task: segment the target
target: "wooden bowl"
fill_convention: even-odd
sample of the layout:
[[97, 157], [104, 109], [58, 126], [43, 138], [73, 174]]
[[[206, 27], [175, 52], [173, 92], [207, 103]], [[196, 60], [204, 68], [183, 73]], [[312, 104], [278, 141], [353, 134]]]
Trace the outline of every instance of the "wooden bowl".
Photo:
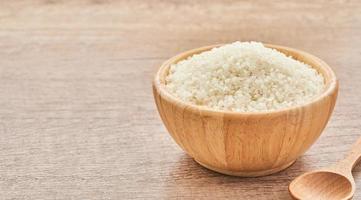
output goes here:
[[313, 67], [324, 76], [326, 86], [322, 93], [306, 104], [274, 111], [248, 113], [244, 112], [220, 111], [202, 106], [193, 105], [183, 101], [172, 95], [165, 89], [165, 81], [170, 65], [188, 57], [221, 45], [216, 45], [198, 48], [177, 55], [164, 62], [157, 73], [153, 82], [153, 93], [160, 116], [168, 131], [179, 146], [198, 163], [207, 168], [224, 174], [249, 177], [263, 176], [278, 172], [288, 167], [313, 144], [320, 135], [327, 123], [333, 110], [336, 101], [338, 90], [338, 82], [332, 69], [322, 60], [312, 55], [302, 51], [286, 47], [268, 44], [264, 46], [273, 48]]

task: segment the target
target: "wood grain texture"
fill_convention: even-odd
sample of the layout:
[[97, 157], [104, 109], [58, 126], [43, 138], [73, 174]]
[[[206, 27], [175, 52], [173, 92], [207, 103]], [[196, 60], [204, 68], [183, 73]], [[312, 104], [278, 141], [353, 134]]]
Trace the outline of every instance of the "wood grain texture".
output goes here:
[[[67, 1], [31, 0], [27, 1], [0, 1], [0, 8], [0, 199], [212, 199], [289, 199], [287, 187], [292, 179], [304, 172], [326, 166], [340, 159], [360, 134], [361, 114], [361, 67], [361, 15], [361, 2], [356, 0], [320, 1], [209, 1], [163, 1], [159, 0], [141, 1]], [[305, 155], [287, 170], [274, 175], [260, 178], [238, 178], [221, 175], [200, 167], [175, 144], [164, 127], [157, 113], [152, 94], [151, 85], [153, 76], [162, 62], [177, 53], [201, 46], [236, 41], [254, 40], [293, 47], [307, 51], [323, 59], [335, 70], [340, 81], [339, 97], [331, 120], [320, 138]], [[356, 166], [354, 173], [356, 185], [361, 185], [361, 167]], [[361, 190], [356, 190], [355, 199], [361, 199]]]
[[178, 145], [201, 165], [207, 168], [224, 174], [247, 177], [253, 177], [269, 175], [280, 171], [288, 167], [313, 144], [320, 135], [327, 123], [335, 106], [338, 90], [338, 82], [335, 74], [327, 64], [318, 58], [308, 53], [287, 47], [267, 44], [266, 46], [277, 50], [311, 66], [325, 77], [325, 88], [321, 94], [316, 97], [310, 102], [304, 105], [271, 112], [245, 113], [225, 111], [219, 111], [208, 108], [193, 105], [180, 100], [173, 96], [166, 88], [166, 78], [169, 73], [170, 66], [191, 56], [221, 46], [217, 45], [196, 48], [176, 55], [163, 63], [156, 74], [153, 83], [153, 92], [159, 114], [168, 131]]
[[355, 192], [356, 188], [355, 181], [352, 174], [352, 171], [361, 158], [361, 137], [353, 144], [353, 145], [347, 156], [342, 160], [330, 166], [315, 171], [307, 172], [301, 175], [292, 181], [289, 186], [289, 190], [291, 195], [296, 199], [321, 199], [330, 200], [334, 199], [347, 200], [352, 198]]

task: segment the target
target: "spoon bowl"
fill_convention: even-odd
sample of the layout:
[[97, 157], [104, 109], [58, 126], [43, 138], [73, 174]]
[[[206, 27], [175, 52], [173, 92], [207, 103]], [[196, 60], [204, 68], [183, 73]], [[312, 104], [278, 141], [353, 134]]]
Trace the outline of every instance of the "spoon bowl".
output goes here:
[[361, 136], [353, 146], [351, 150], [344, 160], [342, 160], [330, 167], [325, 169], [306, 173], [298, 177], [290, 183], [289, 187], [289, 191], [292, 197], [296, 199], [306, 199], [329, 200], [347, 200], [352, 198], [354, 194], [356, 188], [354, 179], [351, 172], [354, 167], [358, 162], [361, 158]]
[[292, 197], [296, 199], [314, 199], [340, 200], [344, 200], [349, 199], [353, 196], [354, 192], [354, 180], [344, 175], [337, 172], [327, 171], [313, 171], [300, 176], [291, 183], [289, 187], [290, 192]]

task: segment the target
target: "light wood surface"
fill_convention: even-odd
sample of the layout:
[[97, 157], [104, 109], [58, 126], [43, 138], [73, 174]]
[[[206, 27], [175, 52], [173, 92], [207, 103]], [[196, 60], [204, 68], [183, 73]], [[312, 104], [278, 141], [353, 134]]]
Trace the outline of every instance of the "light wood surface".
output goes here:
[[318, 58], [308, 53], [287, 47], [267, 44], [267, 47], [275, 49], [315, 68], [325, 79], [325, 90], [310, 102], [303, 105], [275, 111], [252, 113], [219, 111], [204, 107], [196, 106], [178, 99], [168, 92], [165, 85], [170, 66], [193, 55], [221, 46], [217, 45], [196, 48], [176, 55], [162, 64], [153, 81], [153, 92], [160, 116], [168, 131], [179, 146], [201, 165], [214, 171], [229, 175], [248, 177], [264, 176], [278, 172], [288, 167], [314, 143], [325, 127], [334, 108], [338, 91], [338, 82], [335, 74], [327, 64]]
[[346, 158], [336, 163], [331, 166], [315, 171], [305, 173], [298, 177], [290, 183], [289, 188], [290, 194], [296, 199], [307, 199], [330, 200], [347, 200], [352, 198], [356, 189], [355, 182], [351, 172], [352, 170], [359, 161], [361, 157], [361, 136], [355, 143]]
[[[361, 39], [361, 2], [357, 0], [322, 1], [231, 1], [162, 1], [158, 0], [140, 1], [72, 1], [31, 0], [27, 1], [1, 1], [0, 6], [0, 161], [0, 199], [253, 199], [289, 199], [288, 185], [292, 179], [305, 172], [325, 167], [343, 158], [350, 145], [360, 136], [361, 112]], [[324, 60], [335, 70], [340, 82], [339, 97], [333, 114], [324, 132], [314, 145], [288, 169], [275, 175], [258, 178], [239, 178], [221, 175], [201, 167], [182, 151], [168, 134], [160, 119], [154, 103], [151, 86], [153, 76], [163, 61], [178, 53], [194, 48], [213, 44], [230, 42], [236, 40], [255, 40], [292, 47], [310, 52]], [[356, 166], [354, 173], [356, 185], [361, 185], [361, 166]], [[361, 190], [356, 190], [355, 199], [361, 199]]]

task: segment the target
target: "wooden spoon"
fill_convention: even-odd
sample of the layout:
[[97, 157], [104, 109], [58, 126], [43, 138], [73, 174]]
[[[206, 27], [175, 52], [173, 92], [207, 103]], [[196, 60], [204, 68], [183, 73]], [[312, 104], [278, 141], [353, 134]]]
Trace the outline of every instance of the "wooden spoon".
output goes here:
[[351, 172], [356, 163], [360, 160], [361, 154], [361, 139], [360, 137], [354, 145], [351, 151], [345, 159], [328, 168], [311, 172], [306, 173], [300, 176], [293, 180], [289, 186], [289, 191], [292, 197], [296, 199], [309, 200], [307, 199], [322, 200], [344, 200], [351, 199], [355, 191], [355, 182]]

